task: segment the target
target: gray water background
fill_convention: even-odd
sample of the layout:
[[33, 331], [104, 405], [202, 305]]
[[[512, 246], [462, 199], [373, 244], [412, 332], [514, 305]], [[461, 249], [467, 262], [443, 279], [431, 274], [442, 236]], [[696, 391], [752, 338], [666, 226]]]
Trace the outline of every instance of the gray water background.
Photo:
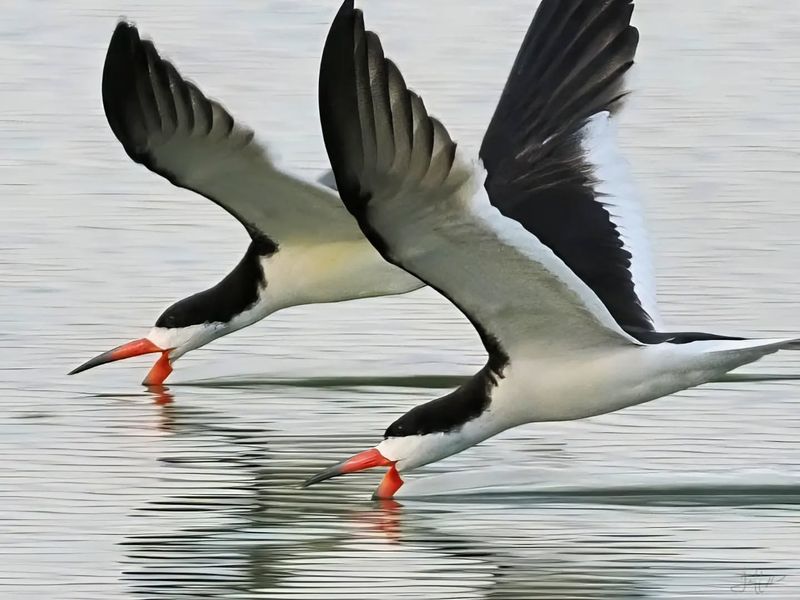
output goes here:
[[[144, 334], [166, 304], [215, 282], [236, 262], [246, 246], [246, 233], [224, 211], [129, 162], [101, 113], [100, 76], [106, 45], [118, 16], [133, 18], [180, 70], [261, 134], [295, 171], [312, 177], [326, 166], [316, 111], [316, 75], [321, 44], [338, 3], [327, 1], [0, 1], [0, 597], [12, 599], [221, 598], [671, 598], [800, 597], [800, 384], [792, 382], [714, 384], [618, 413], [574, 423], [531, 425], [505, 434], [408, 478], [418, 491], [473, 485], [485, 493], [404, 499], [394, 507], [368, 500], [379, 474], [355, 476], [303, 491], [297, 484], [323, 466], [374, 444], [390, 421], [417, 403], [436, 397], [483, 363], [478, 338], [458, 312], [428, 289], [403, 297], [291, 309], [180, 360], [166, 399], [138, 387], [151, 360], [128, 361], [68, 379], [64, 373], [95, 353]], [[621, 134], [648, 215], [663, 316], [673, 327], [743, 334], [794, 335], [800, 331], [800, 166], [800, 3], [739, 0], [687, 3], [639, 1], [634, 18], [643, 35]], [[536, 1], [375, 0], [364, 4], [368, 21], [413, 86], [465, 147], [477, 148]], [[800, 356], [788, 353], [749, 368], [749, 372], [798, 373]]]

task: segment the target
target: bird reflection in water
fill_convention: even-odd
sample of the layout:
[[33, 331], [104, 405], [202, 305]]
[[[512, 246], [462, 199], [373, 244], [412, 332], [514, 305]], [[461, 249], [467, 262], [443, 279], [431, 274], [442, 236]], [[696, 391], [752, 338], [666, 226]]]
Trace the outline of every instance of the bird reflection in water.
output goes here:
[[[515, 512], [514, 537], [484, 525], [503, 521], [501, 504], [383, 501], [360, 500], [371, 483], [365, 478], [357, 479], [344, 497], [341, 488], [323, 496], [297, 487], [309, 468], [307, 440], [291, 439], [228, 414], [194, 405], [190, 398], [176, 398], [167, 390], [149, 391], [158, 404], [159, 429], [170, 434], [168, 451], [157, 459], [163, 486], [154, 487], [150, 500], [133, 510], [138, 527], [121, 542], [125, 549], [124, 576], [132, 596], [175, 600], [242, 595], [276, 598], [323, 589], [327, 581], [343, 594], [365, 588], [392, 590], [399, 586], [424, 598], [481, 597], [487, 598], [538, 597], [544, 592], [550, 598], [643, 598], [641, 572], [632, 565], [613, 564], [614, 556], [597, 556], [597, 540], [589, 535], [553, 544], [535, 506]], [[471, 520], [475, 527], [463, 528], [463, 519]], [[591, 565], [580, 557], [593, 555]], [[338, 443], [354, 443], [351, 437]], [[327, 453], [337, 449], [317, 448]]]
[[169, 388], [163, 385], [152, 385], [146, 387], [147, 392], [153, 397], [155, 404], [162, 405], [171, 404], [174, 400], [174, 394], [170, 392]]

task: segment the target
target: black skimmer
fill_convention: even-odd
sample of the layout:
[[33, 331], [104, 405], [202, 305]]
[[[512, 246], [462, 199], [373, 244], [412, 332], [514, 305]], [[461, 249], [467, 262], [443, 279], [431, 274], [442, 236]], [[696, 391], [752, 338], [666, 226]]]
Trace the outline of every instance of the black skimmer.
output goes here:
[[178, 187], [189, 189], [215, 202], [242, 223], [252, 240], [239, 264], [214, 287], [174, 303], [158, 319], [147, 335], [91, 359], [70, 373], [74, 374], [109, 362], [150, 353], [161, 354], [143, 383], [147, 385], [161, 385], [172, 371], [171, 363], [182, 355], [223, 336], [250, 325], [279, 310], [298, 305], [405, 293], [423, 286], [413, 275], [384, 261], [364, 237], [357, 224], [343, 206], [335, 190], [319, 182], [333, 180], [330, 172], [317, 182], [296, 178], [275, 163], [267, 147], [257, 141], [250, 129], [235, 120], [221, 104], [206, 97], [197, 86], [182, 77], [171, 63], [160, 56], [151, 40], [141, 40], [135, 25], [120, 21], [112, 36], [105, 61], [102, 84], [103, 104], [110, 127], [131, 159], [165, 178]]
[[488, 363], [472, 379], [448, 395], [416, 407], [391, 424], [379, 444], [309, 479], [305, 485], [376, 466], [390, 467], [375, 496], [391, 498], [403, 483], [400, 474], [459, 452], [505, 430], [525, 423], [580, 419], [619, 410], [707, 382], [781, 349], [798, 349], [798, 339], [741, 339], [702, 333], [664, 332], [655, 311], [654, 291], [635, 194], [625, 163], [616, 148], [613, 118], [621, 103], [625, 75], [633, 63], [639, 33], [630, 23], [632, 0], [543, 0], [528, 30], [476, 161], [454, 144], [441, 122], [429, 116], [420, 97], [408, 89], [397, 66], [385, 57], [377, 34], [365, 30], [362, 13], [346, 0], [331, 27], [322, 56], [319, 89], [322, 130], [341, 198], [380, 253], [440, 292], [465, 314], [477, 330], [488, 354]]

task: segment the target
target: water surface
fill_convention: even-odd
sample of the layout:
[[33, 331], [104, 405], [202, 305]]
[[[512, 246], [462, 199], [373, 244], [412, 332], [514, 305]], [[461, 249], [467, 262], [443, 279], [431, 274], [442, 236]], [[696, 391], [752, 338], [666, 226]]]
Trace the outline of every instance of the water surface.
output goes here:
[[[138, 386], [150, 361], [130, 361], [69, 378], [64, 374], [89, 356], [144, 333], [167, 303], [213, 283], [235, 264], [246, 245], [246, 234], [224, 211], [129, 162], [103, 117], [99, 87], [104, 50], [118, 15], [130, 16], [188, 76], [268, 139], [292, 168], [311, 177], [326, 166], [316, 113], [316, 68], [335, 1], [3, 1], [0, 28], [0, 516], [0, 596], [13, 599], [222, 598], [351, 598], [379, 595], [397, 598], [712, 599], [754, 596], [800, 598], [800, 384], [790, 381], [717, 383], [632, 409], [575, 423], [530, 425], [414, 474], [407, 489], [421, 495], [384, 506], [368, 500], [379, 475], [353, 476], [303, 491], [298, 484], [319, 468], [375, 443], [388, 423], [412, 406], [441, 394], [483, 364], [478, 338], [459, 314], [428, 289], [397, 298], [293, 309], [180, 360], [168, 398], [151, 395]], [[622, 134], [649, 217], [663, 315], [673, 327], [743, 334], [794, 335], [799, 330], [800, 38], [800, 4], [734, 0], [688, 4], [651, 0], [636, 7], [643, 43]], [[536, 1], [372, 1], [366, 18], [430, 108], [466, 147], [477, 147]], [[750, 368], [750, 372], [798, 373], [800, 356], [788, 354]]]

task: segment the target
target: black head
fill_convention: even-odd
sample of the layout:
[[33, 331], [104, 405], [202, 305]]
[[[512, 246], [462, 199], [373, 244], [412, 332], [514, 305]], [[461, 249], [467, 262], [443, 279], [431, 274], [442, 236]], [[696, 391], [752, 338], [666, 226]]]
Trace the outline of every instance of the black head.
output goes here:
[[160, 328], [172, 329], [212, 323], [227, 323], [256, 304], [259, 299], [260, 292], [266, 285], [266, 279], [261, 263], [261, 258], [273, 254], [277, 251], [277, 246], [265, 237], [253, 239], [244, 256], [237, 266], [221, 281], [213, 287], [176, 302], [163, 312], [154, 325]]
[[490, 403], [490, 392], [494, 379], [490, 374], [489, 369], [485, 368], [468, 382], [449, 394], [413, 408], [389, 426], [385, 432], [384, 439], [453, 431], [459, 428], [469, 421], [478, 417], [487, 409]]

